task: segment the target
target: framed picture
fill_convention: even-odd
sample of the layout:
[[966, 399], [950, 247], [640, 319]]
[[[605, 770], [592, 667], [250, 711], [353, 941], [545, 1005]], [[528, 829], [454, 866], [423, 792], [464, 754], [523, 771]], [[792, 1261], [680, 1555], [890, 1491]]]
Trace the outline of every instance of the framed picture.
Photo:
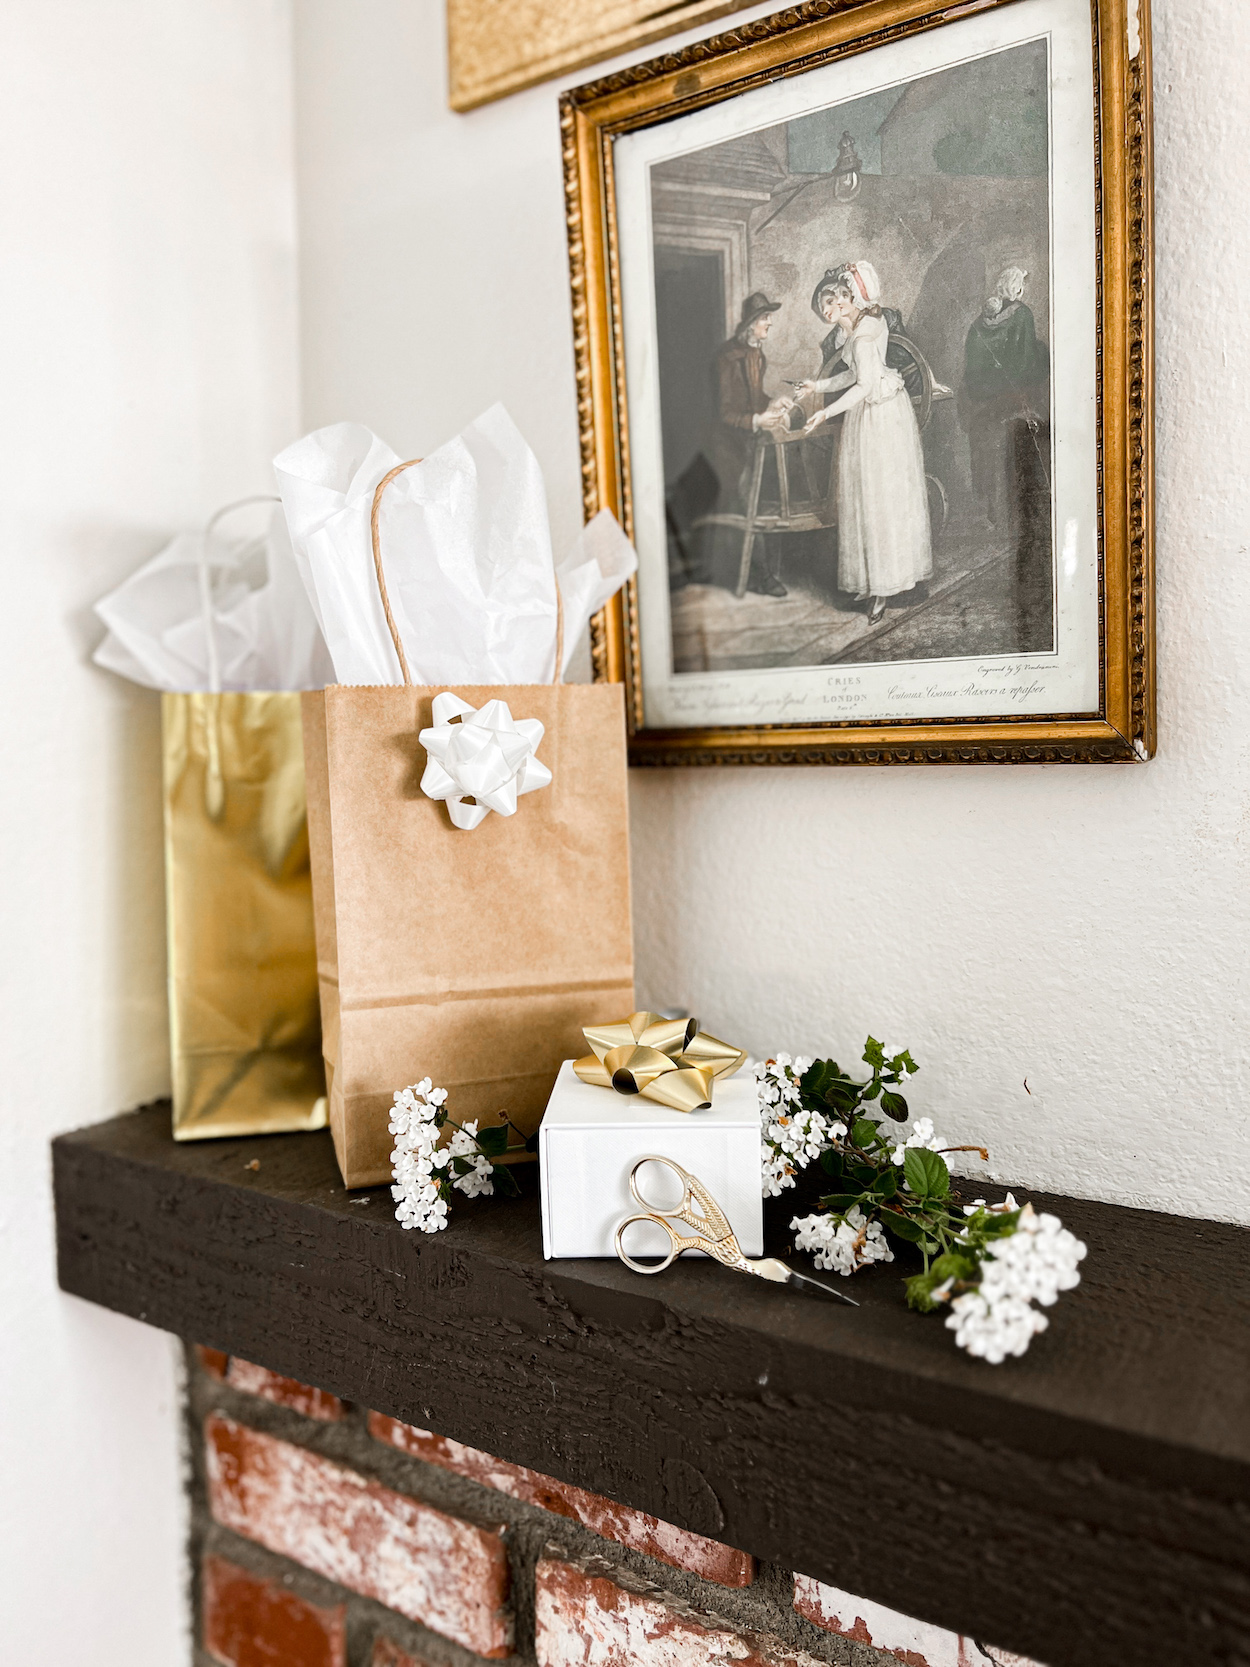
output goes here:
[[569, 93], [562, 102], [585, 509], [613, 508], [639, 548], [637, 581], [594, 626], [595, 675], [626, 682], [634, 763], [1133, 762], [1154, 752], [1150, 84], [1148, 0], [815, 0]]

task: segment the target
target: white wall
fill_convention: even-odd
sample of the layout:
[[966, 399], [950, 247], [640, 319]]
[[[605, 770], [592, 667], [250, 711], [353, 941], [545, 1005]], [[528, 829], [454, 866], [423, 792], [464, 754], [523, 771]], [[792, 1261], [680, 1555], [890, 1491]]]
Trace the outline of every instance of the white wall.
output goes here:
[[282, 0], [5, 1], [0, 7], [0, 206], [6, 252], [0, 268], [0, 680], [0, 779], [3, 783], [0, 1153], [0, 1656], [13, 1662], [165, 1667], [188, 1658], [178, 1388], [173, 1343], [160, 1333], [59, 1294], [55, 1287], [48, 1137], [167, 1092], [158, 698], [93, 669], [86, 660], [99, 635], [87, 609], [178, 528], [194, 524], [224, 500], [269, 486], [268, 458], [295, 430], [298, 404], [289, 6]]
[[[987, 1139], [997, 1174], [1080, 1193], [1249, 1220], [1246, 1047], [1250, 776], [1244, 715], [1250, 666], [1248, 529], [1250, 170], [1245, 147], [1227, 141], [1246, 113], [1250, 50], [1242, 0], [1155, 0], [1158, 179], [1160, 757], [1144, 768], [635, 771], [633, 797], [639, 998], [688, 1005], [717, 1030], [758, 1050], [830, 1048], [853, 1060], [867, 1030], [909, 1044], [925, 1068], [913, 1099], [950, 1137]], [[496, 397], [505, 400], [545, 466], [557, 538], [572, 533], [581, 509], [555, 89], [545, 85], [463, 117], [446, 111], [440, 0], [374, 0], [366, 7], [296, 0], [305, 424], [350, 417], [370, 424], [407, 456], [429, 450]]]

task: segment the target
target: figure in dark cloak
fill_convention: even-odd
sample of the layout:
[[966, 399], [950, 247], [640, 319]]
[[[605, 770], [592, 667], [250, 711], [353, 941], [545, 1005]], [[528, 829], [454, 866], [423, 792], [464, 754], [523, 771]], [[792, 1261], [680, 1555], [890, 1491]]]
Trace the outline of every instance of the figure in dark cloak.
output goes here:
[[969, 329], [966, 340], [964, 385], [961, 391], [960, 414], [968, 433], [973, 493], [979, 509], [997, 530], [1026, 544], [1039, 533], [1040, 498], [1044, 498], [1047, 541], [1049, 536], [1049, 355], [1046, 343], [1038, 340], [1033, 312], [1022, 298], [1028, 274], [1016, 266], [1004, 269], [992, 294]]

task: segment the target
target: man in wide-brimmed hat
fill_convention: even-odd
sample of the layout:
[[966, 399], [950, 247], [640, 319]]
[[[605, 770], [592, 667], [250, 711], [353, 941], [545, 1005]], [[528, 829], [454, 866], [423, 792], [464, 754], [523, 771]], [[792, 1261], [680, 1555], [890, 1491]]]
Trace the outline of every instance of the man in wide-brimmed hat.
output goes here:
[[[716, 352], [713, 375], [717, 406], [717, 420], [710, 444], [710, 459], [719, 483], [718, 509], [722, 512], [742, 512], [754, 449], [754, 436], [762, 428], [785, 426], [792, 399], [781, 395], [771, 399], [763, 388], [767, 362], [762, 348], [774, 315], [781, 307], [761, 291], [750, 294], [743, 302], [739, 324], [733, 336]], [[787, 591], [765, 561], [754, 559], [748, 588], [769, 595], [784, 596]]]

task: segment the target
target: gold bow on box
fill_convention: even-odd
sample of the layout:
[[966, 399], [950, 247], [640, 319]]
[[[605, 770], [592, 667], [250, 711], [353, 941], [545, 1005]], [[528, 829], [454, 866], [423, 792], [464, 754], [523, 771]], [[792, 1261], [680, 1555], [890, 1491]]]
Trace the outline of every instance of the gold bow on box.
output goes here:
[[652, 1012], [637, 1012], [614, 1024], [585, 1027], [583, 1033], [594, 1053], [574, 1062], [575, 1073], [585, 1083], [610, 1088], [624, 1095], [638, 1095], [685, 1114], [711, 1106], [713, 1078], [736, 1070], [747, 1058], [746, 1053], [703, 1032], [695, 1019], [666, 1019]]

